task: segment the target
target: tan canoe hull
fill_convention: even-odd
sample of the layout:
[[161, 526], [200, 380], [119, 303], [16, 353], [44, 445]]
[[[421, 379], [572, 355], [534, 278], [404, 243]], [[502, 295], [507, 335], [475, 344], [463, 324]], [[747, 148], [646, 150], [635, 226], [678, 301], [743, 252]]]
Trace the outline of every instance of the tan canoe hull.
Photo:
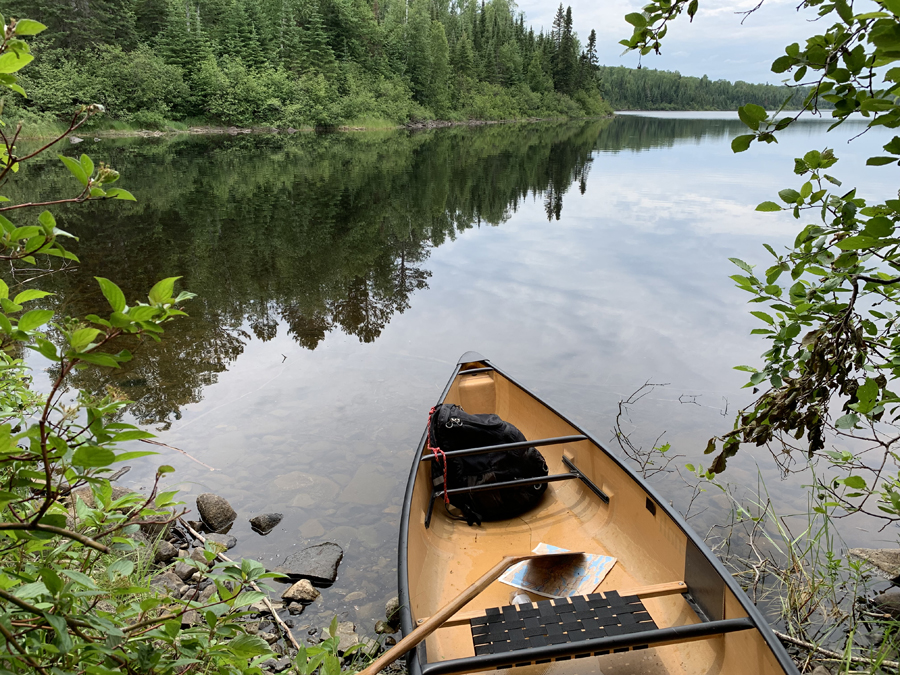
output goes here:
[[[703, 675], [766, 675], [799, 672], [752, 604], [698, 537], [642, 480], [592, 438], [479, 355], [469, 352], [461, 360], [439, 402], [455, 403], [471, 413], [494, 413], [518, 427], [529, 441], [572, 436], [587, 438], [539, 447], [552, 474], [573, 474], [573, 468], [584, 477], [549, 483], [542, 501], [536, 508], [514, 519], [471, 526], [450, 517], [439, 499], [427, 528], [426, 520], [432, 500], [430, 461], [423, 461], [425, 437], [419, 445], [407, 489], [401, 524], [399, 571], [402, 628], [405, 635], [475, 581], [504, 556], [526, 554], [541, 542], [568, 549], [614, 556], [618, 561], [597, 590], [601, 592], [685, 583], [688, 593], [666, 592], [641, 599], [660, 631], [649, 648], [631, 651], [631, 645], [619, 646], [623, 651], [601, 656], [579, 654], [532, 665], [529, 650], [515, 651], [516, 672], [524, 675], [577, 673]], [[469, 625], [461, 619], [447, 623], [409, 653], [410, 674], [425, 675], [492, 670], [510, 654], [494, 658], [476, 657]], [[461, 610], [470, 614], [510, 604], [511, 587], [496, 581]], [[532, 594], [533, 601], [545, 599]]]

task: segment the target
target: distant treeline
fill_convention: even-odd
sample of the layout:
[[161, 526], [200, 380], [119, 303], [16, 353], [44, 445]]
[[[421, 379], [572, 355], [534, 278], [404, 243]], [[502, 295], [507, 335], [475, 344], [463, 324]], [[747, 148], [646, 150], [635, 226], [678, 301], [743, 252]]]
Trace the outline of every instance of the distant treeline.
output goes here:
[[743, 81], [711, 80], [705, 75], [701, 77], [682, 76], [679, 72], [621, 67], [599, 66], [598, 71], [601, 93], [606, 101], [616, 110], [735, 110], [742, 105], [753, 103], [768, 109], [777, 109], [788, 98], [793, 96], [792, 103], [789, 108], [798, 109], [809, 90], [803, 87], [791, 88], [782, 85], [752, 84]]
[[395, 124], [415, 119], [497, 119], [599, 115], [611, 112], [598, 94], [595, 32], [584, 45], [574, 30], [572, 12], [560, 5], [550, 31], [536, 33], [510, 0], [119, 0], [0, 0], [3, 16], [26, 17], [43, 22], [50, 28], [34, 42], [35, 61], [22, 76], [30, 99], [11, 101], [25, 114], [61, 119], [79, 104], [102, 103], [113, 119], [150, 127], [164, 125], [167, 120], [246, 126], [304, 126], [379, 121]]

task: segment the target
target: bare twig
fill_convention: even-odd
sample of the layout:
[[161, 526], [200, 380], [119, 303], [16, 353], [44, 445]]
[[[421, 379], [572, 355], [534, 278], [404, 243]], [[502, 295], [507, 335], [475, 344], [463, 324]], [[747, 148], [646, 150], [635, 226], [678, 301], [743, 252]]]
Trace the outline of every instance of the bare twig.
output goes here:
[[215, 471], [215, 468], [212, 467], [193, 457], [188, 453], [180, 449], [170, 445], [149, 439], [140, 439], [141, 441], [146, 443], [168, 448], [177, 451], [181, 453], [193, 461], [207, 468], [211, 471]]

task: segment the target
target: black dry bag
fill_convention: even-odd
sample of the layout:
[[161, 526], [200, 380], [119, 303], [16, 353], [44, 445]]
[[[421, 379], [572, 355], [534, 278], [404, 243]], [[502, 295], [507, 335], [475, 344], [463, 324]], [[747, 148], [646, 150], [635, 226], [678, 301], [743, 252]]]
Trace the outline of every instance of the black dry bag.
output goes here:
[[[525, 437], [516, 427], [493, 414], [469, 414], [457, 405], [440, 404], [433, 409], [429, 422], [428, 447], [437, 455], [431, 466], [433, 483], [439, 499], [443, 498], [445, 470], [443, 452], [525, 441]], [[529, 447], [446, 459], [446, 489], [476, 486], [546, 476], [549, 472], [544, 458], [536, 448]], [[460, 509], [469, 525], [488, 521], [512, 518], [534, 507], [540, 500], [547, 487], [545, 483], [449, 495], [450, 504]]]

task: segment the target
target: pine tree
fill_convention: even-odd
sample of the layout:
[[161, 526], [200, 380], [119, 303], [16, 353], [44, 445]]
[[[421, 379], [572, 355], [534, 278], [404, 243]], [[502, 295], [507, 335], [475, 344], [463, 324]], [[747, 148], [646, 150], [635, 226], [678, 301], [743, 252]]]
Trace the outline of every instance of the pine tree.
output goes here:
[[463, 31], [454, 48], [453, 55], [451, 61], [453, 70], [458, 77], [475, 77], [475, 59], [471, 42], [468, 37], [465, 31]]
[[318, 7], [314, 3], [306, 8], [305, 17], [305, 25], [300, 37], [301, 52], [304, 62], [303, 66], [304, 70], [312, 70], [332, 76], [336, 73], [337, 66], [334, 53], [329, 43], [323, 20]]

